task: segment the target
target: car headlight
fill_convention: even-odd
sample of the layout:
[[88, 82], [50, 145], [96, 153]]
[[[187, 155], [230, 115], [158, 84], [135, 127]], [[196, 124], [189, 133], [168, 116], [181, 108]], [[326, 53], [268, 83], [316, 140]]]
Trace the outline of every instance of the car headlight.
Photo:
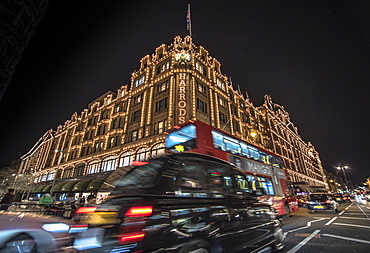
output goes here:
[[52, 233], [67, 232], [69, 231], [69, 225], [68, 225], [64, 223], [54, 223], [50, 224], [44, 224], [42, 227], [44, 230]]

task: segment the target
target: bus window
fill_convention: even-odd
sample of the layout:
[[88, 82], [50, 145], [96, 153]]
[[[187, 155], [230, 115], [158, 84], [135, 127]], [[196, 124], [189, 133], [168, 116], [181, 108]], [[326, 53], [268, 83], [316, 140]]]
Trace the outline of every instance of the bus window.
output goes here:
[[249, 152], [249, 145], [248, 145], [244, 143], [240, 143], [242, 153], [242, 157], [243, 156], [247, 158], [251, 158], [251, 156]]
[[226, 151], [232, 153], [232, 154], [236, 154], [240, 155], [241, 153], [241, 149], [239, 144], [237, 140], [232, 138], [230, 138], [226, 136], [224, 136], [224, 140], [226, 145]]
[[212, 134], [214, 146], [216, 148], [224, 151], [226, 150], [223, 138], [223, 135], [220, 133], [216, 131], [212, 130]]
[[236, 186], [238, 191], [247, 192], [251, 192], [251, 189], [249, 183], [246, 179], [240, 172], [234, 171], [235, 177]]
[[271, 179], [267, 177], [262, 177], [258, 176], [257, 179], [258, 182], [256, 183], [258, 184], [257, 189], [263, 189], [264, 195], [274, 195], [274, 190]]
[[251, 158], [258, 161], [262, 161], [261, 160], [260, 154], [258, 149], [251, 146], [248, 147], [251, 155]]
[[264, 164], [268, 164], [268, 165], [272, 164], [270, 162], [270, 156], [265, 153], [260, 151], [260, 153], [261, 159]]
[[196, 148], [196, 128], [194, 124], [191, 124], [169, 134], [167, 135], [165, 143], [167, 148], [172, 151], [182, 152]]

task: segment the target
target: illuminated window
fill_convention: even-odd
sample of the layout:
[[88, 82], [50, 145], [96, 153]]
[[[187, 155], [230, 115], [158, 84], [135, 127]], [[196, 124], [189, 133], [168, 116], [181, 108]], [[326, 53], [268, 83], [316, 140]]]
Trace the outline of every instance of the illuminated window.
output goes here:
[[142, 95], [141, 94], [135, 97], [134, 98], [134, 104], [137, 104], [141, 102], [141, 99]]
[[100, 160], [95, 160], [91, 162], [90, 162], [87, 167], [87, 171], [86, 174], [94, 174], [99, 172], [100, 170]]
[[135, 87], [137, 87], [145, 82], [145, 76], [144, 75], [135, 80]]
[[151, 151], [150, 153], [151, 157], [156, 157], [160, 156], [165, 155], [165, 147], [164, 143], [159, 143], [152, 147]]
[[162, 120], [164, 121], [156, 122], [154, 125], [154, 134], [156, 134], [163, 133], [165, 130], [165, 128], [167, 120]]
[[122, 167], [127, 166], [131, 164], [134, 158], [134, 156], [133, 152], [129, 151], [124, 153], [123, 153], [120, 158], [119, 163], [119, 167]]
[[168, 80], [167, 80], [163, 82], [162, 82], [157, 85], [157, 93], [159, 93], [167, 90], [168, 88]]
[[205, 94], [206, 93], [206, 89], [205, 85], [201, 84], [203, 83], [197, 82], [197, 90], [201, 93]]
[[101, 170], [102, 172], [115, 170], [116, 168], [117, 163], [118, 159], [116, 156], [112, 156], [105, 158], [102, 162]]
[[130, 137], [130, 141], [136, 141], [137, 139], [137, 130], [133, 130], [135, 131], [132, 131]]
[[141, 148], [137, 150], [135, 158], [136, 161], [143, 161], [148, 160], [149, 156], [149, 150], [146, 148]]
[[224, 82], [223, 82], [218, 78], [217, 77], [216, 82], [217, 86], [224, 90], [225, 90], [225, 86]]

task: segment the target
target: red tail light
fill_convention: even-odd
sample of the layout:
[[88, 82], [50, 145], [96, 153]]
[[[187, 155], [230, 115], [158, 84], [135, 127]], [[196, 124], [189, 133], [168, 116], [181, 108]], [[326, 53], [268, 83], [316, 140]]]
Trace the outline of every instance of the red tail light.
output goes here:
[[131, 207], [125, 214], [125, 216], [130, 217], [135, 217], [150, 216], [152, 214], [153, 208], [152, 206], [139, 206], [135, 207]]
[[326, 200], [325, 203], [330, 203], [331, 201], [330, 200]]
[[77, 209], [75, 213], [77, 214], [90, 213], [94, 213], [96, 211], [97, 207], [81, 207]]
[[145, 232], [140, 231], [140, 232], [133, 233], [129, 234], [125, 234], [119, 237], [119, 239], [120, 243], [124, 244], [133, 243], [139, 242], [143, 240], [145, 236]]
[[130, 208], [129, 208], [125, 214], [125, 217], [123, 221], [121, 230], [122, 234], [118, 237], [120, 244], [126, 244], [139, 242], [143, 240], [146, 234], [143, 230], [146, 226], [148, 216], [151, 216], [153, 212], [153, 206], [135, 206]]

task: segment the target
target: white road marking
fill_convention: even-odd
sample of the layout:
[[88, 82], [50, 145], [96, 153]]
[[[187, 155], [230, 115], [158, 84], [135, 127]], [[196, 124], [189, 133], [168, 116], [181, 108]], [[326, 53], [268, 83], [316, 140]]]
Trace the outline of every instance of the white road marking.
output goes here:
[[321, 218], [319, 219], [308, 222], [307, 221], [307, 225], [303, 227], [298, 228], [291, 230], [287, 231], [287, 233], [292, 232], [303, 229], [310, 227], [313, 222], [317, 222], [325, 219], [326, 218]]
[[339, 217], [335, 217], [333, 218], [328, 222], [324, 225], [330, 225], [333, 221], [337, 219]]
[[333, 225], [349, 226], [353, 227], [366, 228], [370, 229], [370, 226], [365, 226], [352, 224], [338, 223], [333, 223]]
[[317, 234], [321, 231], [319, 230], [314, 231], [310, 236], [309, 236], [302, 241], [293, 248], [286, 253], [294, 253], [296, 252], [302, 247], [309, 241]]
[[351, 241], [363, 243], [370, 244], [370, 241], [363, 240], [359, 239], [346, 237], [334, 235], [328, 234], [322, 234], [322, 236], [326, 236], [340, 239]]
[[338, 218], [345, 219], [351, 219], [364, 220], [369, 220], [367, 218], [363, 218], [353, 217], [345, 217], [343, 216]]

